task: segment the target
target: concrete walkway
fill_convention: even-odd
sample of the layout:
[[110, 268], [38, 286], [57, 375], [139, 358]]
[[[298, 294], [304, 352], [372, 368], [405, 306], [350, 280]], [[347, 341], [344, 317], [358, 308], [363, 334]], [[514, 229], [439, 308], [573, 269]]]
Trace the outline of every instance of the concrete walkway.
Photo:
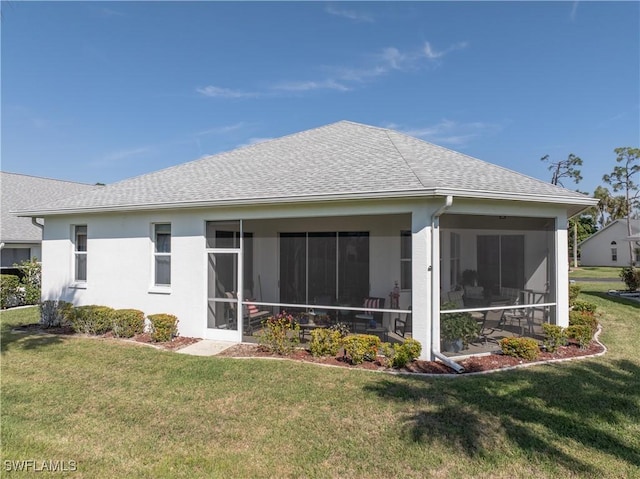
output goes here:
[[224, 341], [208, 340], [204, 339], [196, 343], [192, 344], [177, 351], [178, 353], [199, 356], [213, 356], [236, 344], [235, 342]]

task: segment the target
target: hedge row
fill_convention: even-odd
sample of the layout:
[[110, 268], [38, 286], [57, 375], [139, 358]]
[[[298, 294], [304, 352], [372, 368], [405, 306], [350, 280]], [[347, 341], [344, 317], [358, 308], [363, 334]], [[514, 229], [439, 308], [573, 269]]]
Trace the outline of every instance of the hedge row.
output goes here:
[[[115, 337], [129, 338], [144, 332], [145, 326], [145, 314], [141, 311], [134, 309], [115, 309], [105, 306], [95, 305], [79, 306], [75, 307], [70, 303], [60, 300], [48, 300], [40, 303], [41, 323], [45, 328], [70, 325], [75, 332], [93, 335], [102, 335], [112, 330]], [[169, 341], [178, 335], [177, 327], [178, 321], [177, 316], [166, 314], [155, 314], [148, 316], [150, 324], [150, 332], [152, 340], [158, 342]]]

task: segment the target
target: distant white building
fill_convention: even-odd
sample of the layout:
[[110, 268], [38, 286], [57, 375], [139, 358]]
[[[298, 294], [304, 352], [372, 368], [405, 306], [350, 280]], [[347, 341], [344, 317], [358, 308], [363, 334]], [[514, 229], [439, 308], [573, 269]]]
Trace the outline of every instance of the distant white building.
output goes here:
[[[582, 266], [617, 266], [624, 267], [630, 265], [629, 237], [626, 219], [617, 219], [579, 244], [581, 252], [581, 260], [580, 262]], [[640, 235], [640, 219], [631, 220], [632, 231], [632, 235]], [[637, 258], [640, 251], [640, 246], [636, 242], [635, 246]]]
[[[41, 204], [58, 200], [95, 189], [96, 186], [72, 182], [4, 172], [0, 172], [1, 206], [0, 231], [0, 264], [2, 273], [12, 272], [14, 264], [34, 258], [41, 259], [42, 226], [38, 226], [29, 218], [20, 217], [10, 214], [12, 210], [22, 209], [37, 204]], [[43, 219], [38, 220], [38, 224], [42, 225]]]

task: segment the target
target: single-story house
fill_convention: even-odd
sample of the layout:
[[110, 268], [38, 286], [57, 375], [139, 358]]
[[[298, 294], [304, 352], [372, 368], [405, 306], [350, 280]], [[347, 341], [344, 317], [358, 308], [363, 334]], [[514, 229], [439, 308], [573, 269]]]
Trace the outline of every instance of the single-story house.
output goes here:
[[632, 233], [629, 235], [627, 223], [627, 219], [618, 219], [613, 221], [583, 241], [579, 244], [580, 252], [580, 264], [583, 266], [616, 266], [625, 267], [631, 264], [630, 252], [629, 248], [630, 236], [638, 236], [637, 240], [632, 242], [637, 258], [640, 258], [640, 219], [631, 219], [631, 225]]
[[100, 304], [118, 308], [137, 308], [148, 314], [165, 312], [178, 316], [181, 335], [240, 342], [251, 332], [253, 310], [310, 310], [316, 307], [342, 314], [366, 309], [379, 314], [386, 329], [397, 314], [411, 314], [411, 335], [423, 345], [422, 358], [432, 359], [440, 354], [441, 296], [461, 288], [463, 271], [473, 269], [486, 295], [500, 293], [503, 287], [531, 291], [527, 298], [546, 310], [548, 320], [561, 325], [568, 325], [567, 219], [596, 203], [589, 197], [394, 131], [347, 121], [339, 122], [215, 155], [109, 185], [101, 189], [17, 212], [22, 216], [46, 217], [43, 245], [43, 299], [65, 299], [78, 304]]
[[92, 190], [96, 186], [72, 182], [5, 172], [0, 172], [1, 207], [0, 238], [0, 267], [2, 273], [15, 274], [16, 269], [12, 266], [23, 261], [41, 257], [42, 227], [42, 220], [34, 221], [30, 218], [18, 217], [9, 212], [13, 210], [25, 209], [31, 206], [57, 200]]

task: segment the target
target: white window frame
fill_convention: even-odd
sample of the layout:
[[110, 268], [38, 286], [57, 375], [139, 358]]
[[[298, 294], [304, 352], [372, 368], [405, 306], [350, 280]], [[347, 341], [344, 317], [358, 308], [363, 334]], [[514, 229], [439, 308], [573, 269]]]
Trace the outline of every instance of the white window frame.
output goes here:
[[[73, 282], [76, 284], [87, 284], [88, 268], [88, 256], [87, 252], [88, 248], [88, 228], [86, 224], [83, 225], [73, 225], [72, 231], [73, 237], [73, 249], [74, 253], [73, 260]], [[84, 278], [78, 278], [78, 261], [79, 257], [84, 257], [84, 262], [85, 266], [84, 271]], [[79, 249], [79, 237], [84, 236], [84, 250]], [[84, 227], [84, 231], [80, 230]]]
[[[153, 264], [152, 269], [152, 280], [151, 282], [152, 288], [161, 291], [166, 291], [170, 289], [172, 280], [171, 276], [172, 264], [171, 258], [172, 252], [171, 242], [172, 236], [172, 228], [170, 222], [159, 222], [152, 224], [152, 240], [153, 256], [152, 260]], [[160, 258], [169, 258], [169, 283], [158, 283], [157, 273], [158, 275], [157, 266], [159, 257]], [[159, 231], [159, 227], [165, 228], [168, 227], [169, 242], [168, 245], [168, 251], [158, 251], [158, 234], [167, 234], [167, 231]]]

